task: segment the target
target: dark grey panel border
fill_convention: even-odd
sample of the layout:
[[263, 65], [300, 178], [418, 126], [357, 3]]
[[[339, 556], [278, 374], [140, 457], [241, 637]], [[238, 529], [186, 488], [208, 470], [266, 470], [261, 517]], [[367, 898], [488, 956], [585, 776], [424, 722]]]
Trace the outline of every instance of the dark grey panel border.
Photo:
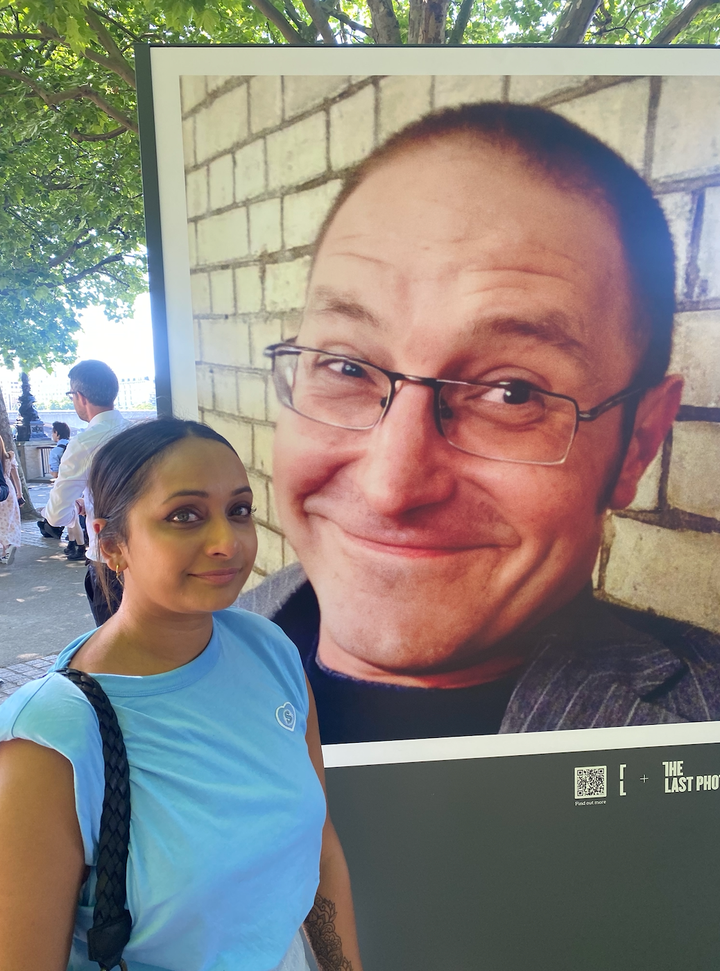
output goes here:
[[141, 162], [152, 325], [154, 351], [157, 410], [159, 416], [172, 416], [172, 404], [167, 317], [159, 194], [159, 184], [152, 83], [150, 44], [135, 44], [134, 49], [136, 70]]

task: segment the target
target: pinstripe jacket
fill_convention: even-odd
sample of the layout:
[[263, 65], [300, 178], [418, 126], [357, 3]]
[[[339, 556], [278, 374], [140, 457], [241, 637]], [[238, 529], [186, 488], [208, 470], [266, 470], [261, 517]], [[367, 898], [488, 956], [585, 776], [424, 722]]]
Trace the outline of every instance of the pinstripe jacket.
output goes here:
[[[720, 636], [687, 624], [597, 601], [589, 588], [568, 605], [522, 636], [522, 645], [528, 657], [510, 697], [500, 729], [504, 733], [720, 720]], [[237, 605], [275, 620], [292, 637], [298, 633], [285, 622], [294, 599], [309, 591], [309, 583], [297, 563], [275, 574], [238, 600]], [[306, 626], [317, 632], [319, 617], [316, 607], [307, 617]]]

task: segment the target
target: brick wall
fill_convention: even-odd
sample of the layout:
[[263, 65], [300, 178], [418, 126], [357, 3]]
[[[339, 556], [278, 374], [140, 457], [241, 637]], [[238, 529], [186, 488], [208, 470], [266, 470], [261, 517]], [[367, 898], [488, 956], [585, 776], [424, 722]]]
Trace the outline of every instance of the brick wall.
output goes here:
[[193, 302], [200, 415], [233, 442], [245, 461], [256, 496], [260, 548], [254, 581], [295, 559], [281, 532], [273, 502], [271, 447], [276, 404], [262, 350], [266, 345], [297, 333], [314, 236], [337, 191], [342, 173], [396, 129], [433, 109], [465, 102], [500, 98], [549, 106], [607, 141], [650, 181], [667, 214], [678, 253], [678, 309], [672, 367], [687, 378], [680, 416], [659, 457], [647, 471], [632, 507], [608, 519], [604, 545], [596, 570], [596, 582], [605, 597], [720, 630], [720, 77], [625, 78], [564, 76], [469, 76], [407, 77], [266, 76], [260, 77], [184, 77], [181, 81]]

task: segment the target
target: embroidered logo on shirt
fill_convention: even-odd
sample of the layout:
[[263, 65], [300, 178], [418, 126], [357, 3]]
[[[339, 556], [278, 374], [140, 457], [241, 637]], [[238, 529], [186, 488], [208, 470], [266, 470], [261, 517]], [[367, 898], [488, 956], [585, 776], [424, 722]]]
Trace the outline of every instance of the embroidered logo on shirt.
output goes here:
[[278, 722], [282, 727], [291, 732], [294, 731], [296, 723], [296, 712], [293, 705], [289, 702], [286, 702], [285, 704], [277, 708], [275, 715]]

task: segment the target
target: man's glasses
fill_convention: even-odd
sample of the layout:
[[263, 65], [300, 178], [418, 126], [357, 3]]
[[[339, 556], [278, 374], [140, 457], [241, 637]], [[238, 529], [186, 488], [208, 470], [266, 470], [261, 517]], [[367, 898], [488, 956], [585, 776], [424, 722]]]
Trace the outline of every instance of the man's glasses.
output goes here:
[[581, 411], [576, 401], [568, 396], [539, 390], [526, 380], [514, 379], [492, 382], [465, 382], [410, 375], [384, 369], [363, 360], [284, 342], [266, 347], [265, 354], [272, 359], [274, 385], [280, 402], [297, 413], [319, 423], [350, 430], [370, 430], [381, 421], [391, 406], [401, 382], [430, 387], [434, 393], [433, 409], [436, 428], [449, 444], [461, 451], [483, 458], [524, 464], [557, 465], [566, 461], [580, 421], [591, 422], [621, 403], [644, 393], [644, 387], [631, 386], [608, 398], [588, 411]]
[[68, 391], [64, 394], [68, 397], [72, 398], [78, 393], [75, 391]]

